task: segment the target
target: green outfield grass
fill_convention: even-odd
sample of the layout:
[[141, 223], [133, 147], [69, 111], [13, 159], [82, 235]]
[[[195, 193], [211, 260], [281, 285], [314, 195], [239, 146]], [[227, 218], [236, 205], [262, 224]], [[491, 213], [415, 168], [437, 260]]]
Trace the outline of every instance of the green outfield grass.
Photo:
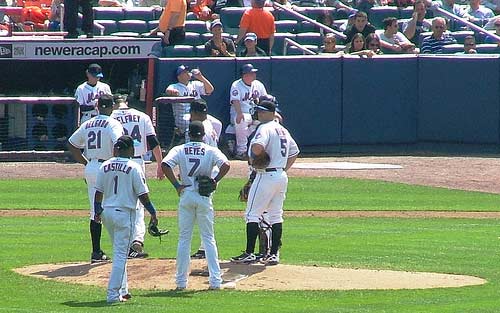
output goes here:
[[[61, 283], [20, 276], [12, 272], [12, 268], [30, 264], [55, 262], [88, 260], [89, 254], [88, 224], [86, 218], [66, 217], [5, 217], [0, 219], [3, 253], [0, 264], [0, 312], [221, 312], [437, 312], [498, 312], [500, 305], [500, 276], [498, 251], [500, 220], [448, 219], [336, 218], [288, 218], [285, 223], [282, 256], [282, 263], [326, 266], [437, 272], [474, 275], [487, 279], [488, 283], [481, 286], [459, 288], [418, 290], [340, 291], [300, 291], [277, 292], [270, 291], [252, 292], [231, 291], [209, 292], [186, 292], [131, 290], [135, 297], [126, 304], [110, 307], [105, 304], [105, 288]], [[243, 221], [239, 218], [218, 218], [216, 230], [221, 258], [226, 259], [240, 251], [244, 244]], [[153, 257], [174, 257], [177, 232], [175, 218], [163, 218], [160, 223], [171, 228], [172, 234], [160, 244], [157, 239], [147, 238], [147, 248]], [[104, 250], [111, 251], [107, 234], [103, 238]], [[197, 235], [192, 245], [197, 245]]]
[[[469, 192], [437, 188], [367, 180], [328, 178], [290, 178], [289, 189], [285, 206], [287, 210], [398, 210], [406, 211], [421, 210], [456, 211], [499, 211], [500, 195], [477, 192]], [[88, 209], [86, 186], [83, 179], [67, 179], [63, 180], [0, 180], [0, 209]], [[244, 205], [237, 201], [237, 194], [244, 181], [243, 179], [227, 178], [221, 182], [215, 198], [215, 205], [218, 210], [243, 210]], [[150, 179], [151, 198], [159, 210], [176, 210], [178, 198], [173, 188], [167, 182]]]

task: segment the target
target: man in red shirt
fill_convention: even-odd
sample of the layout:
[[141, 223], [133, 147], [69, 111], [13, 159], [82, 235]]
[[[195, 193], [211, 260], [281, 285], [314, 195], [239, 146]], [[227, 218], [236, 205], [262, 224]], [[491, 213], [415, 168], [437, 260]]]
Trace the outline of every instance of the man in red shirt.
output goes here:
[[241, 19], [240, 24], [240, 28], [236, 43], [238, 43], [244, 38], [246, 33], [254, 33], [258, 36], [257, 46], [263, 50], [269, 55], [271, 54], [272, 47], [274, 43], [275, 23], [274, 16], [268, 11], [264, 9], [265, 0], [252, 0], [252, 8], [246, 10]]

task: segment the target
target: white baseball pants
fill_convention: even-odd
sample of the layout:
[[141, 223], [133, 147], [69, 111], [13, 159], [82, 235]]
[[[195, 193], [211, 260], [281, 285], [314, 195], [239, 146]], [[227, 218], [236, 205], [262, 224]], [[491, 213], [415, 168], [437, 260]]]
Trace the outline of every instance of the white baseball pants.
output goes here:
[[99, 168], [102, 164], [102, 162], [100, 162], [96, 159], [91, 159], [87, 164], [85, 167], [84, 173], [85, 179], [87, 185], [89, 202], [90, 204], [90, 219], [93, 220], [94, 218], [94, 205], [95, 189], [96, 179]]
[[252, 116], [248, 113], [243, 113], [244, 119], [240, 123], [236, 123], [236, 117], [232, 117], [232, 122], [234, 126], [235, 130], [236, 144], [236, 154], [242, 154], [247, 152], [248, 137], [252, 132], [254, 130]]
[[[137, 203], [137, 207], [136, 218], [134, 227], [133, 240], [131, 241], [138, 241], [142, 243], [144, 243], [145, 235], [145, 229], [146, 231], [144, 218], [145, 214], [145, 209], [141, 202], [138, 199]], [[144, 174], [145, 172], [145, 164], [143, 159], [141, 158], [133, 158], [130, 160], [132, 160], [140, 165], [143, 170]]]

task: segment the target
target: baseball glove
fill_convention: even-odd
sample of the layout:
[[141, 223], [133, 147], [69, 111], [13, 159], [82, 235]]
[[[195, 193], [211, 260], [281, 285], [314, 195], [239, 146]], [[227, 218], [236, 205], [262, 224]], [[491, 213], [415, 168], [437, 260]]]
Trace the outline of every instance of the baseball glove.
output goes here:
[[252, 162], [252, 166], [256, 169], [263, 169], [267, 168], [270, 162], [270, 157], [265, 151], [254, 158], [253, 158]]
[[198, 178], [197, 176], [198, 186], [198, 191], [200, 195], [204, 196], [209, 197], [213, 191], [215, 191], [217, 186], [217, 182], [212, 178], [208, 176], [199, 176]]
[[159, 229], [157, 223], [150, 221], [149, 225], [148, 226], [148, 232], [151, 236], [156, 237], [160, 237], [169, 233], [169, 230], [165, 230]]

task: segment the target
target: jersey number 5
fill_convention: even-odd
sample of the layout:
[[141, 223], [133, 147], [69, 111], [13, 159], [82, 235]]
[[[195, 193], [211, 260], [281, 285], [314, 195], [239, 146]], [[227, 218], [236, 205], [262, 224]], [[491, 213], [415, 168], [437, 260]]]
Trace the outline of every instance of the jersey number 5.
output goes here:
[[101, 147], [101, 131], [93, 132], [95, 131], [90, 131], [88, 134], [88, 146], [87, 144], [88, 149], [100, 149]]
[[285, 157], [287, 156], [287, 139], [285, 138], [280, 138], [280, 143], [281, 147], [280, 151], [282, 156]]

